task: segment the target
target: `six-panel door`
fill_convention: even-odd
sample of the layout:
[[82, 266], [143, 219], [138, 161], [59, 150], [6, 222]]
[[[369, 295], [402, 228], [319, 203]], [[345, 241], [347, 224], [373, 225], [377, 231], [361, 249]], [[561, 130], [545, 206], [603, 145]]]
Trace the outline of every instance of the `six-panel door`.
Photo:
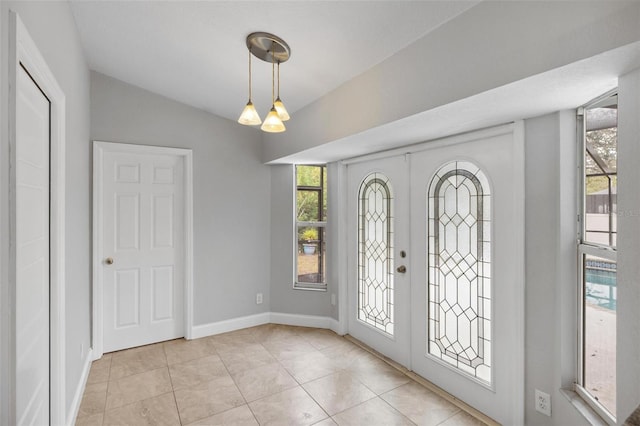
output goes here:
[[184, 208], [183, 157], [174, 155], [146, 153], [122, 153], [106, 151], [103, 158], [103, 199], [102, 265], [104, 336], [104, 352], [112, 351], [176, 338], [184, 335], [183, 321], [184, 265]]

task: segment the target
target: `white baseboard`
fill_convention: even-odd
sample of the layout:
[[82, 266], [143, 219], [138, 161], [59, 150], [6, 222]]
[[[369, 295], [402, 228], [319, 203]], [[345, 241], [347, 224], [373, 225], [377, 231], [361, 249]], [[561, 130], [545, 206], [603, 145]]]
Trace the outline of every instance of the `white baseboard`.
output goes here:
[[93, 359], [92, 350], [91, 348], [86, 355], [82, 372], [73, 400], [66, 417], [67, 420], [66, 423], [69, 426], [73, 426], [76, 422], [77, 417], [82, 399], [85, 389]]
[[338, 321], [330, 317], [270, 312], [258, 314], [195, 326], [192, 329], [191, 335], [193, 339], [229, 332], [241, 329], [270, 323], [330, 329], [338, 334], [344, 334]]
[[270, 317], [270, 321], [271, 323], [288, 325], [329, 329], [339, 334], [339, 322], [333, 318], [329, 317], [308, 315], [271, 312]]
[[270, 313], [268, 312], [263, 313], [210, 323], [201, 325], [197, 325], [192, 328], [191, 337], [194, 339], [214, 335], [246, 328], [269, 323], [270, 321]]

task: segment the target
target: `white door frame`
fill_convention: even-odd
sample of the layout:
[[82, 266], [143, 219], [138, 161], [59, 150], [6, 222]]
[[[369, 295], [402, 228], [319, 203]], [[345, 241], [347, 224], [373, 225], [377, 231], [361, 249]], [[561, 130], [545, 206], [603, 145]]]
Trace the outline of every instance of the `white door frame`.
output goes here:
[[[524, 218], [524, 124], [522, 120], [517, 122], [484, 129], [425, 142], [344, 160], [340, 162], [343, 171], [340, 187], [343, 196], [342, 200], [346, 207], [347, 187], [347, 180], [344, 171], [347, 165], [361, 162], [430, 150], [435, 148], [454, 145], [508, 133], [513, 134], [514, 142], [514, 160], [517, 165], [514, 178], [516, 187], [521, 188], [521, 194], [513, 194], [517, 198], [516, 209], [519, 216]], [[524, 221], [514, 236], [515, 240], [518, 277], [515, 290], [517, 302], [516, 311], [524, 313], [514, 320], [514, 328], [518, 331], [515, 337], [515, 343], [512, 353], [515, 367], [514, 376], [524, 379], [525, 369], [525, 343], [524, 339], [525, 325], [524, 309], [525, 303], [524, 232]], [[339, 298], [341, 302], [339, 308], [339, 329], [348, 333], [348, 318], [349, 312], [347, 304], [348, 298], [348, 262], [343, 262], [340, 266], [340, 275]], [[524, 380], [512, 389], [519, 406], [514, 407], [515, 423], [520, 424], [524, 422], [525, 395]], [[345, 234], [350, 232], [346, 225], [349, 212], [345, 208], [340, 217]], [[350, 255], [345, 237], [340, 242], [342, 252]]]
[[191, 339], [193, 334], [193, 189], [192, 166], [192, 150], [188, 149], [129, 144], [99, 141], [93, 141], [93, 231], [92, 235], [93, 245], [93, 339], [92, 343], [94, 359], [102, 358], [103, 352], [103, 288], [101, 266], [104, 255], [102, 251], [103, 208], [102, 204], [103, 184], [103, 157], [105, 152], [113, 152], [135, 154], [160, 154], [180, 156], [184, 159], [184, 256], [184, 330], [186, 339]]
[[[50, 126], [50, 264], [50, 424], [66, 424], [65, 349], [65, 128], [66, 104], [65, 95], [29, 33], [17, 14], [11, 10], [9, 18], [9, 149], [10, 184], [9, 189], [9, 261], [8, 265], [9, 281], [9, 306], [16, 307], [16, 234], [16, 166], [16, 91], [18, 70], [22, 64], [51, 102]], [[8, 424], [16, 424], [15, 390], [16, 382], [16, 318], [14, 309], [10, 309], [9, 320], [11, 331], [8, 344], [7, 361], [9, 374], [7, 387], [10, 394], [3, 397], [9, 399], [8, 416]]]

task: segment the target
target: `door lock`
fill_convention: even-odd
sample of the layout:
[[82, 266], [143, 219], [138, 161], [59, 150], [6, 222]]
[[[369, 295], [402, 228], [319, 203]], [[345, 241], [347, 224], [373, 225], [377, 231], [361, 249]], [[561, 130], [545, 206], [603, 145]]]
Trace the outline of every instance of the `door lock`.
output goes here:
[[405, 273], [406, 272], [406, 268], [405, 265], [401, 265], [397, 268], [397, 272], [401, 273]]

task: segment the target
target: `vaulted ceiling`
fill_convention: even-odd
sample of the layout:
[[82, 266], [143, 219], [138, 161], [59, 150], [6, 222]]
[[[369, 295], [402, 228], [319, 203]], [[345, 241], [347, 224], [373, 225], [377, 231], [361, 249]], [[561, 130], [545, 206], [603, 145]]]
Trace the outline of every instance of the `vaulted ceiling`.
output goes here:
[[[293, 117], [284, 134], [262, 134], [264, 163], [329, 162], [384, 150], [575, 107], [617, 86], [617, 77], [640, 65], [640, 5], [636, 0], [603, 1], [467, 1], [449, 0], [271, 1], [100, 1], [70, 0], [90, 69], [167, 97], [235, 121], [247, 101], [248, 53], [245, 43], [246, 35], [258, 31], [271, 32], [289, 42], [292, 58], [281, 66], [281, 96]], [[253, 101], [263, 119], [271, 104], [271, 64], [253, 59]]]
[[[72, 9], [90, 68], [104, 74], [235, 121], [247, 100], [247, 69], [248, 53], [245, 43], [246, 35], [256, 31], [270, 32], [282, 38], [290, 45], [292, 52], [290, 60], [281, 66], [281, 96], [290, 112], [296, 111], [370, 68], [476, 4], [477, 1], [298, 1], [127, 1], [71, 1]], [[271, 105], [271, 66], [267, 63], [253, 59], [253, 79], [254, 103], [263, 117]]]

